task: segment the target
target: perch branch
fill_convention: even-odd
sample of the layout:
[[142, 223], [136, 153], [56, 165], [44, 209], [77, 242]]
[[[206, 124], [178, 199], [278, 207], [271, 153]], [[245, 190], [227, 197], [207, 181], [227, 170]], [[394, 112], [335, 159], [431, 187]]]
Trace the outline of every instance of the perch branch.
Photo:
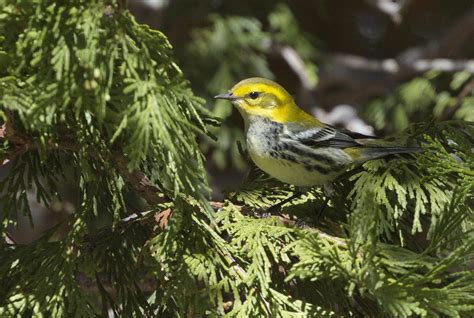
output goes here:
[[[318, 234], [318, 236], [338, 246], [343, 247], [347, 247], [346, 241], [342, 238], [330, 235], [319, 229], [307, 226], [304, 226], [303, 229], [309, 232], [316, 233]], [[294, 228], [299, 227], [296, 221], [292, 220], [280, 215], [275, 216], [282, 222], [285, 226]], [[221, 202], [211, 201], [210, 204], [215, 211], [218, 211], [224, 207], [225, 203]], [[245, 207], [238, 205], [233, 206], [239, 210], [241, 210]]]
[[[143, 171], [136, 170], [130, 171], [127, 166], [126, 157], [119, 155], [114, 158], [117, 166], [120, 172], [130, 183], [136, 190], [139, 195], [152, 205], [162, 202], [158, 195], [160, 189], [153, 184]], [[38, 148], [38, 144], [34, 139], [28, 138], [17, 138], [12, 127], [6, 124], [0, 130], [0, 139], [6, 140], [10, 141], [13, 147], [10, 158], [12, 159], [18, 154], [17, 147], [24, 151], [31, 149]], [[79, 274], [76, 278], [76, 280], [83, 290], [92, 293], [99, 293], [101, 287], [108, 293], [115, 293], [115, 288], [107, 280], [103, 280], [97, 276], [98, 281], [94, 282], [84, 275]], [[220, 254], [243, 281], [247, 279], [248, 275], [244, 268], [240, 266], [233, 256], [226, 251], [221, 251]], [[332, 242], [337, 245], [342, 246], [346, 245], [342, 239], [334, 237], [318, 229], [306, 227], [308, 231], [317, 233], [320, 237]], [[166, 225], [172, 212], [169, 208], [155, 215], [155, 219], [163, 229]], [[60, 142], [50, 144], [52, 150], [62, 149], [63, 150], [75, 151], [80, 150], [78, 146], [68, 142], [64, 143]], [[270, 318], [273, 317], [269, 303], [257, 286], [253, 288], [261, 300], [265, 310], [265, 316]], [[156, 280], [152, 279], [148, 279], [136, 285], [143, 291], [151, 291], [156, 290]], [[134, 214], [127, 217], [122, 220], [121, 225], [147, 217], [152, 211]], [[295, 221], [290, 220], [279, 215], [278, 217], [284, 225], [293, 227], [297, 226]], [[223, 202], [210, 202], [211, 207], [218, 212], [223, 206]], [[241, 205], [236, 208], [242, 209]], [[166, 217], [165, 221], [161, 220]]]
[[[157, 194], [161, 192], [158, 187], [153, 184], [143, 171], [136, 170], [130, 171], [127, 166], [127, 159], [122, 155], [115, 155], [113, 159], [115, 160], [118, 170], [144, 200], [151, 205], [155, 205], [160, 203], [169, 202], [169, 199], [161, 197]], [[36, 149], [40, 146], [37, 141], [22, 135], [18, 135], [10, 124], [6, 123], [0, 129], [0, 139], [7, 140], [12, 143], [12, 149], [8, 157], [12, 159], [20, 153], [29, 149]], [[305, 226], [305, 230], [316, 233], [321, 237], [339, 246], [347, 246], [343, 239], [332, 236], [318, 229]], [[53, 150], [61, 150], [76, 151], [80, 150], [79, 146], [67, 141], [61, 141], [59, 142], [52, 142], [47, 145]], [[122, 225], [128, 223], [149, 215], [152, 211], [133, 214], [121, 220]], [[285, 226], [293, 227], [297, 227], [296, 222], [281, 216], [277, 216]], [[210, 204], [213, 209], [217, 211], [222, 208], [224, 203], [211, 201]], [[241, 206], [235, 206], [240, 210], [244, 207]]]

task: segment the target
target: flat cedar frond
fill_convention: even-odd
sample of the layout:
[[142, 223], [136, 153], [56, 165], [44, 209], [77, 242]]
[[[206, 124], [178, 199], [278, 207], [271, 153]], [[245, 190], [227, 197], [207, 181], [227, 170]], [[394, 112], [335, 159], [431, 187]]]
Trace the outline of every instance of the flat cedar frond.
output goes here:
[[[226, 166], [229, 156], [243, 169], [245, 154], [233, 142], [242, 138], [240, 128], [224, 125], [216, 131], [206, 125], [230, 116], [230, 108], [218, 103], [213, 107], [204, 107], [205, 101], [193, 93], [184, 73], [203, 97], [225, 92], [236, 80], [251, 76], [275, 77], [270, 66], [278, 59], [285, 59], [284, 48], [295, 50], [307, 79], [306, 93], [311, 92], [319, 78], [314, 64], [320, 50], [288, 3], [262, 2], [262, 21], [249, 15], [212, 15], [188, 36], [180, 58], [185, 74], [175, 62], [173, 50], [166, 35], [136, 22], [121, 0], [102, 1], [0, 0], [0, 85], [0, 160], [2, 167], [0, 185], [0, 317], [34, 316], [69, 317], [113, 316], [118, 317], [382, 317], [468, 317], [474, 312], [474, 240], [473, 236], [474, 204], [474, 129], [472, 111], [471, 73], [462, 72], [416, 75], [391, 93], [363, 108], [363, 117], [376, 128], [396, 132], [408, 127], [405, 134], [397, 133], [391, 137], [423, 147], [423, 153], [370, 161], [337, 179], [331, 196], [318, 188], [283, 206], [280, 214], [268, 215], [260, 213], [298, 190], [253, 171], [245, 183], [229, 192], [223, 202], [209, 201], [203, 149], [218, 169]], [[36, 227], [36, 211], [29, 206], [34, 200], [52, 211], [64, 201], [71, 205], [63, 220], [29, 243], [16, 242], [10, 234], [21, 222], [24, 213]], [[198, 139], [202, 135], [220, 134], [214, 149]], [[408, 126], [412, 120], [423, 120], [434, 117], [430, 123]], [[185, 8], [189, 6], [177, 1], [167, 4]], [[440, 79], [448, 86], [444, 91], [437, 86]]]

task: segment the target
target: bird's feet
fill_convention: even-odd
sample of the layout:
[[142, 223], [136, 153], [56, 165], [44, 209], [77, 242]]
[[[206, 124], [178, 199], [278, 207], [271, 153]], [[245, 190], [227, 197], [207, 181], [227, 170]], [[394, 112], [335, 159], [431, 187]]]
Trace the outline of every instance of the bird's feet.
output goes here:
[[319, 222], [322, 218], [327, 207], [329, 202], [329, 197], [327, 197], [324, 202], [320, 209], [317, 212], [315, 218], [316, 222]]
[[299, 219], [295, 222], [295, 226], [298, 228], [303, 229], [305, 226], [306, 228], [306, 223], [303, 219]]
[[267, 211], [271, 213], [279, 213], [281, 208], [284, 204], [288, 203], [295, 199], [299, 197], [304, 193], [301, 192], [295, 192], [295, 193], [289, 196], [288, 198], [284, 199], [268, 208], [267, 207]]
[[266, 210], [256, 210], [258, 211], [254, 211], [254, 213], [253, 213], [256, 218], [260, 218], [263, 219], [268, 218], [272, 216], [272, 213], [271, 213]]

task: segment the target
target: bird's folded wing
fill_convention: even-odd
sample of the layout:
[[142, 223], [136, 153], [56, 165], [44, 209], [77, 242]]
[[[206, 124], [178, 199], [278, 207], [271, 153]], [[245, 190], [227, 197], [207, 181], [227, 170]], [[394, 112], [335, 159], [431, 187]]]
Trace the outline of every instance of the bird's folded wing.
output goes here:
[[[350, 131], [345, 131], [343, 132], [331, 126], [327, 126], [322, 128], [314, 128], [297, 131], [292, 131], [292, 138], [298, 140], [298, 142], [312, 148], [325, 147], [345, 148], [356, 147], [360, 147], [363, 145], [356, 141], [353, 137], [349, 135]], [[355, 134], [354, 132], [354, 137], [357, 138], [362, 137], [367, 138], [371, 138], [370, 136], [366, 136], [361, 134]]]

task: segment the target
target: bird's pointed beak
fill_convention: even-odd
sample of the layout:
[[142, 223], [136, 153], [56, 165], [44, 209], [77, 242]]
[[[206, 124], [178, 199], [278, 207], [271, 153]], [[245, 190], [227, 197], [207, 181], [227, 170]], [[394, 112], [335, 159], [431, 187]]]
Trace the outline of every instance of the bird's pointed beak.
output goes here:
[[238, 98], [231, 93], [223, 93], [225, 94], [220, 94], [213, 97], [216, 99], [223, 99], [232, 101], [237, 99]]

